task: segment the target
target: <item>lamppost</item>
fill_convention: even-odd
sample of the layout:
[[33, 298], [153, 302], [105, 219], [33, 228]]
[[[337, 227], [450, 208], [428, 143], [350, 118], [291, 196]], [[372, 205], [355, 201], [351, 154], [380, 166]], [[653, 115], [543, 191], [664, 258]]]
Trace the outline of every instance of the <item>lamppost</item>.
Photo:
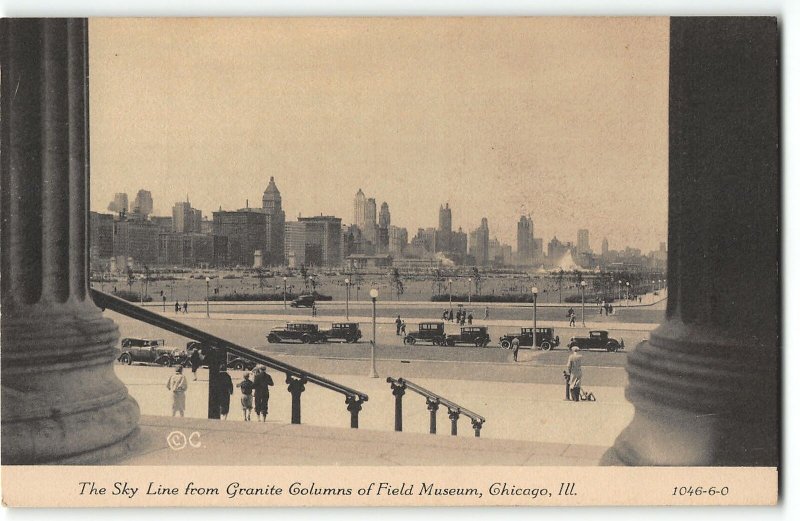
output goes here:
[[349, 295], [350, 279], [346, 277], [345, 281], [346, 289], [346, 320], [349, 321]]
[[468, 303], [471, 304], [471, 297], [472, 281], [472, 277], [468, 278]]
[[[534, 343], [535, 345], [535, 338], [537, 323], [537, 305], [538, 287], [532, 287], [531, 289], [533, 297], [533, 333]], [[534, 349], [536, 346], [534, 345]]]
[[629, 292], [630, 288], [630, 282], [628, 281], [626, 281], [626, 308], [629, 304], [630, 298]]
[[144, 288], [144, 277], [145, 276], [141, 275], [139, 276], [140, 282], [140, 304], [142, 304], [143, 306]]
[[449, 291], [449, 300], [450, 312], [452, 316], [452, 279], [448, 279]]
[[283, 293], [283, 301], [284, 309], [288, 308], [287, 307], [287, 301], [286, 297], [287, 293], [287, 277], [284, 276], [283, 279], [284, 288]]
[[621, 280], [618, 280], [618, 300], [621, 300], [621, 296], [622, 282]]
[[582, 320], [582, 324], [584, 328], [585, 326], [585, 293], [586, 281], [582, 280], [580, 284], [581, 288], [581, 298]]
[[376, 369], [375, 360], [376, 331], [376, 303], [379, 292], [375, 287], [370, 290], [370, 296], [372, 300], [372, 331], [371, 354], [371, 368], [370, 377], [377, 378], [378, 376]]
[[212, 280], [208, 277], [205, 278], [206, 284], [206, 290], [207, 315], [210, 319], [210, 309], [209, 290], [210, 280]]

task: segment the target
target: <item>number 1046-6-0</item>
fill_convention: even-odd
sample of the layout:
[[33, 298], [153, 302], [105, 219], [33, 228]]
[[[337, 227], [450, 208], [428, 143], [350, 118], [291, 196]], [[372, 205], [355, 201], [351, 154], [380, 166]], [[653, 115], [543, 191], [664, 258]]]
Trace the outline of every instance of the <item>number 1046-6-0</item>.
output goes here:
[[727, 486], [719, 487], [705, 487], [683, 486], [679, 487], [675, 486], [673, 490], [673, 496], [704, 496], [702, 495], [713, 496], [717, 495], [726, 496], [730, 490]]

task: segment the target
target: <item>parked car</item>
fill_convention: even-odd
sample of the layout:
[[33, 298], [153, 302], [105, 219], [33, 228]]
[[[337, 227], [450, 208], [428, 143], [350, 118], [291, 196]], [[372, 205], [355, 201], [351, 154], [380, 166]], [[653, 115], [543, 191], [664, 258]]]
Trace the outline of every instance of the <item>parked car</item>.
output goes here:
[[312, 295], [300, 295], [291, 302], [290, 306], [295, 308], [304, 307], [310, 308], [314, 306], [315, 302], [315, 297]]
[[289, 341], [298, 341], [304, 343], [326, 342], [327, 338], [325, 334], [320, 331], [317, 324], [303, 323], [288, 323], [283, 327], [275, 327], [268, 333], [267, 338], [268, 342], [275, 343]]
[[121, 353], [117, 359], [121, 363], [129, 365], [134, 362], [151, 363], [168, 366], [174, 362], [174, 354], [177, 350], [173, 348], [166, 347], [164, 339], [123, 338], [121, 342]]
[[446, 345], [446, 336], [444, 332], [444, 322], [423, 322], [418, 325], [418, 331], [407, 334], [404, 338], [404, 344], [414, 345], [418, 342], [430, 342], [434, 345]]
[[[554, 328], [537, 327], [535, 336], [536, 338], [536, 347], [540, 348], [544, 351], [549, 351], [560, 345], [560, 338], [554, 334]], [[511, 349], [511, 343], [514, 338], [519, 338], [520, 347], [533, 347], [533, 328], [521, 328], [520, 333], [511, 333], [504, 335], [500, 338], [500, 347], [507, 349]]]
[[322, 331], [322, 332], [326, 337], [328, 341], [333, 340], [341, 340], [348, 343], [355, 343], [363, 336], [358, 323], [345, 322], [347, 323], [333, 323], [330, 329]]
[[608, 332], [603, 330], [598, 330], [594, 331], [590, 331], [588, 337], [572, 337], [569, 342], [568, 347], [578, 346], [582, 350], [594, 349], [602, 349], [611, 352], [615, 352], [624, 348], [624, 342], [621, 338], [619, 341], [608, 336]]
[[483, 326], [466, 326], [460, 328], [460, 334], [448, 334], [445, 341], [446, 345], [451, 346], [458, 344], [469, 344], [478, 347], [486, 347], [490, 342], [490, 337], [488, 333], [488, 328]]
[[[203, 343], [196, 341], [191, 341], [186, 343], [186, 349], [174, 353], [174, 364], [190, 368], [191, 364], [190, 356], [193, 349], [200, 349], [203, 353]], [[257, 362], [244, 358], [238, 356], [231, 353], [227, 353], [226, 367], [229, 369], [240, 370], [253, 370], [257, 364]], [[200, 366], [207, 368], [208, 365], [204, 358]]]

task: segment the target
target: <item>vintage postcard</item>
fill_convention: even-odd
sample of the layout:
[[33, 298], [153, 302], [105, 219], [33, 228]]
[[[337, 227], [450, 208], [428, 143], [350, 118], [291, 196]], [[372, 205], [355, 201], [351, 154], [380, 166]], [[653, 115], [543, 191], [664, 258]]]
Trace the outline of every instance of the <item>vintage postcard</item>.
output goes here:
[[779, 41], [775, 17], [425, 18], [6, 19], [0, 20], [0, 157], [2, 172], [2, 497], [6, 506], [402, 506], [775, 505], [780, 470]]

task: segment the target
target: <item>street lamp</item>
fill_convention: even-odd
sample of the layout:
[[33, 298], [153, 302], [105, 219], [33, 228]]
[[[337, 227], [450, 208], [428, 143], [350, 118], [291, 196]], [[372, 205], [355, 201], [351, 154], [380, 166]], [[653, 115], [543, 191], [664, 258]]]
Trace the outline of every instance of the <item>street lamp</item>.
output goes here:
[[472, 277], [468, 278], [468, 303], [471, 304], [471, 297], [472, 281]]
[[451, 315], [452, 315], [452, 279], [448, 279], [449, 291], [449, 303]]
[[371, 368], [370, 377], [377, 379], [378, 375], [376, 370], [375, 359], [376, 331], [376, 303], [379, 292], [375, 287], [370, 290], [370, 296], [372, 300], [372, 311], [373, 309], [372, 318], [372, 331], [371, 354]]
[[626, 281], [626, 306], [630, 305], [629, 304], [630, 298], [629, 294], [630, 286], [630, 282], [628, 281]]
[[584, 328], [585, 326], [585, 293], [586, 281], [582, 280], [580, 284], [581, 288], [581, 298], [582, 320], [582, 324]]
[[621, 300], [621, 295], [622, 281], [620, 280], [618, 280], [618, 300]]
[[532, 287], [531, 289], [533, 297], [533, 329], [534, 349], [536, 346], [536, 338], [535, 333], [536, 335], [537, 319], [537, 305], [538, 287]]
[[346, 277], [345, 281], [346, 289], [346, 320], [349, 321], [349, 295], [350, 279]]
[[205, 278], [206, 283], [206, 287], [207, 291], [206, 290], [207, 315], [210, 319], [210, 311], [209, 292], [209, 288], [210, 280], [212, 280], [208, 277]]
[[284, 286], [283, 295], [283, 301], [284, 309], [286, 309], [287, 305], [287, 301], [286, 297], [287, 293], [287, 277], [284, 276], [283, 279]]
[[144, 277], [145, 276], [141, 275], [139, 276], [140, 282], [140, 304], [142, 304], [143, 306], [144, 288]]

